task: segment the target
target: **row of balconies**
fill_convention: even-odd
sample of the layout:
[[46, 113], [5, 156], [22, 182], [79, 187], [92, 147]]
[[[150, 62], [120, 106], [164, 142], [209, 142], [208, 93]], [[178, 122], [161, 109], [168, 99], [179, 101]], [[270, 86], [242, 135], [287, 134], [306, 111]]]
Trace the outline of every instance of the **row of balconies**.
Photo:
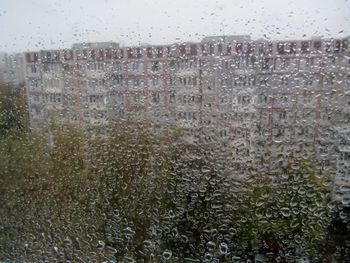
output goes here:
[[[149, 63], [142, 61], [127, 62], [123, 63], [103, 62], [95, 62], [83, 63], [74, 69], [70, 69], [68, 76], [74, 75], [82, 77], [106, 78], [114, 74], [128, 76], [136, 75], [145, 76], [145, 74], [152, 75], [156, 74], [164, 76], [173, 74], [194, 75], [200, 75], [200, 78], [208, 77], [214, 79], [226, 72], [229, 77], [235, 75], [229, 84], [224, 84], [227, 86], [254, 86], [262, 83], [259, 82], [256, 75], [262, 72], [276, 73], [281, 72], [288, 72], [289, 74], [285, 76], [266, 76], [268, 82], [282, 77], [281, 83], [275, 83], [284, 86], [291, 84], [290, 86], [296, 86], [300, 84], [289, 82], [297, 78], [293, 75], [289, 81], [290, 74], [298, 72], [320, 72], [322, 69], [328, 72], [347, 72], [350, 67], [350, 62], [348, 57], [340, 57], [307, 58], [299, 58], [290, 63], [290, 59], [280, 58], [273, 59], [271, 58], [260, 59], [252, 64], [246, 63], [252, 57], [238, 57], [232, 59], [221, 61], [224, 68], [219, 66], [213, 67], [199, 66], [200, 72], [197, 68], [197, 64], [193, 63], [195, 66], [188, 65], [190, 62], [180, 62], [185, 59], [177, 60], [178, 64], [186, 64], [181, 68], [177, 69], [172, 64], [175, 60], [171, 60], [167, 62], [153, 62]], [[64, 78], [63, 74], [65, 71], [65, 65], [60, 63], [45, 63], [41, 64], [30, 64], [26, 66], [26, 77], [57, 77]], [[312, 85], [312, 81], [311, 77], [315, 78], [317, 76], [309, 75], [309, 82], [304, 85]], [[162, 70], [167, 63], [167, 71]], [[330, 84], [334, 81], [338, 81], [334, 76]], [[208, 71], [215, 69], [212, 73]], [[320, 80], [315, 79], [316, 83]], [[286, 61], [289, 61], [286, 67]]]
[[97, 60], [126, 59], [148, 59], [183, 56], [229, 56], [235, 54], [279, 55], [290, 55], [294, 56], [298, 54], [328, 54], [346, 52], [349, 50], [348, 39], [326, 40], [314, 40], [292, 41], [277, 42], [257, 41], [238, 41], [234, 40], [229, 42], [217, 39], [213, 41], [198, 43], [191, 43], [175, 44], [166, 46], [144, 47], [130, 47], [120, 48], [118, 44], [114, 43], [101, 43], [101, 46], [97, 43], [93, 46], [81, 46], [75, 45], [74, 49], [58, 50], [52, 50], [37, 52], [29, 52], [25, 54], [26, 62], [38, 62], [39, 60], [47, 62], [53, 62], [75, 60]]

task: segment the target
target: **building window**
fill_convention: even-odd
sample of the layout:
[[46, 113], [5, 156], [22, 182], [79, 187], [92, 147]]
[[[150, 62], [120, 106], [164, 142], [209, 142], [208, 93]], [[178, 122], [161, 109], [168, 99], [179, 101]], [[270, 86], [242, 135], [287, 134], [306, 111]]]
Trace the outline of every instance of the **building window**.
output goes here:
[[301, 42], [301, 52], [302, 54], [306, 54], [310, 53], [310, 43], [308, 42]]
[[288, 86], [289, 84], [289, 77], [285, 76], [281, 78], [281, 85], [284, 86]]
[[160, 101], [160, 94], [155, 92], [153, 92], [152, 95], [152, 103], [158, 104]]
[[245, 95], [241, 95], [237, 96], [237, 102], [238, 104], [247, 105], [251, 103], [251, 96]]
[[143, 63], [141, 62], [131, 62], [129, 63], [128, 64], [128, 72], [132, 73], [136, 73], [140, 74], [143, 73]]
[[153, 58], [153, 52], [151, 47], [149, 47], [146, 49], [147, 57], [149, 58]]
[[188, 104], [190, 104], [194, 102], [195, 98], [195, 96], [193, 95], [184, 95], [183, 98], [183, 103]]
[[279, 115], [279, 119], [281, 120], [285, 120], [287, 115], [288, 114], [284, 111], [282, 112], [280, 112]]
[[60, 103], [61, 101], [61, 94], [49, 94], [48, 97], [49, 97], [48, 100], [50, 103]]
[[180, 77], [178, 78], [178, 82], [180, 85], [187, 86], [196, 86], [197, 84], [197, 78], [195, 77]]
[[243, 44], [241, 43], [237, 43], [236, 46], [236, 53], [240, 54], [243, 53]]
[[123, 85], [123, 75], [117, 75], [115, 79], [115, 83], [116, 87], [122, 87]]
[[156, 72], [158, 72], [160, 69], [160, 64], [161, 66], [160, 62], [156, 61], [157, 62], [152, 62], [151, 65], [151, 71]]
[[129, 78], [128, 83], [130, 89], [138, 90], [143, 89], [144, 85], [144, 81], [141, 79], [130, 79]]
[[334, 84], [334, 80], [336, 78], [332, 75], [327, 75], [325, 79], [326, 85], [333, 85]]
[[171, 104], [175, 103], [175, 94], [174, 93], [170, 93], [169, 98], [169, 103]]
[[225, 129], [221, 130], [220, 131], [220, 137], [224, 138], [227, 137], [227, 130]]
[[268, 58], [264, 58], [260, 60], [261, 69], [263, 70], [267, 70], [270, 69], [271, 65], [272, 59]]
[[339, 40], [337, 40], [334, 45], [334, 53], [339, 53], [341, 50], [341, 41]]
[[264, 104], [268, 103], [268, 96], [264, 94], [260, 94], [258, 98], [259, 98], [258, 101], [260, 104]]
[[314, 44], [314, 50], [320, 52], [321, 51], [322, 43], [321, 41], [315, 41]]

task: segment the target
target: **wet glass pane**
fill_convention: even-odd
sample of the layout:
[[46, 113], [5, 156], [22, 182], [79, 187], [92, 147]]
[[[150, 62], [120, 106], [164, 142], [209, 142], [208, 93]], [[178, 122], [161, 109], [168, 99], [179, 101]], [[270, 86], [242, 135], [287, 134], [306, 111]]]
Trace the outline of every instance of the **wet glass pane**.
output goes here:
[[349, 20], [350, 2], [346, 0], [326, 1], [253, 1], [183, 1], [90, 0], [82, 1], [20, 1], [0, 0], [0, 262], [203, 262], [208, 263], [231, 262], [350, 262], [350, 24]]

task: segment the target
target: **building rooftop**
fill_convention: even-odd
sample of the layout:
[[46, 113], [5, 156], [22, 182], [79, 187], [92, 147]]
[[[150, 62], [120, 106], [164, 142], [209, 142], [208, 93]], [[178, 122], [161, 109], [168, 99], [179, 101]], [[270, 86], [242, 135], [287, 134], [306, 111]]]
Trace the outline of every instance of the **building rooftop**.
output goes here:
[[250, 35], [230, 35], [228, 36], [212, 36], [204, 37], [201, 42], [203, 43], [210, 42], [223, 42], [240, 41], [250, 41], [251, 39]]
[[110, 41], [108, 42], [89, 42], [79, 43], [73, 44], [72, 48], [74, 49], [87, 48], [119, 48], [119, 44], [115, 42]]

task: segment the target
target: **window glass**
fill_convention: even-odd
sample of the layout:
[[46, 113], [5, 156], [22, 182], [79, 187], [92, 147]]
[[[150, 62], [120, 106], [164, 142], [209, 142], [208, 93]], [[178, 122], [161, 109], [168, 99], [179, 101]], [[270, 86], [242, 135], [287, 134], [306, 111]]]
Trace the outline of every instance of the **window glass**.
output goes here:
[[350, 20], [350, 2], [346, 0], [323, 1], [227, 0], [161, 0], [102, 0], [71, 1], [67, 0], [0, 0], [0, 262], [205, 262], [350, 262]]

